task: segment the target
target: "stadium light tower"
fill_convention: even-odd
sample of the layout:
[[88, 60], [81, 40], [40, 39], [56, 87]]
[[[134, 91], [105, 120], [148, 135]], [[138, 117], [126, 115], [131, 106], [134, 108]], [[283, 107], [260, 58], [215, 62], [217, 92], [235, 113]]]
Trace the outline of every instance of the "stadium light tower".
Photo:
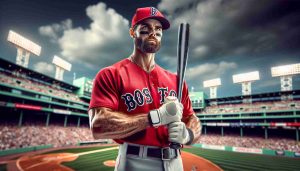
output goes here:
[[[291, 91], [292, 89], [292, 76], [298, 74], [300, 74], [300, 63], [296, 63], [298, 64], [283, 65], [283, 66], [272, 67], [271, 70], [272, 77], [280, 77], [281, 87], [281, 91], [283, 92], [287, 91]], [[282, 97], [282, 101], [283, 100], [287, 98], [292, 99], [292, 95], [290, 95], [287, 97], [286, 98], [286, 94], [282, 94], [281, 99]]]
[[70, 71], [71, 70], [71, 66], [73, 66], [68, 62], [57, 56], [54, 56], [52, 63], [56, 66], [56, 69], [55, 78], [59, 80], [63, 80], [63, 76], [64, 70]]
[[15, 45], [17, 49], [16, 64], [20, 65], [27, 68], [28, 66], [30, 54], [31, 53], [35, 54], [36, 56], [40, 56], [41, 50], [41, 46], [38, 45], [24, 37], [11, 30], [10, 29], [8, 36], [7, 41], [10, 42]]
[[300, 74], [300, 63], [298, 63], [296, 64], [286, 65], [274, 67], [271, 68], [271, 71], [272, 77], [280, 77], [281, 81], [281, 91], [288, 91], [292, 90], [292, 76], [298, 74]]
[[[253, 72], [245, 73], [233, 75], [233, 83], [238, 83], [242, 84], [242, 95], [244, 96], [251, 95], [251, 84], [252, 82], [260, 79], [258, 70]], [[244, 103], [247, 102], [251, 103], [251, 98], [244, 98], [243, 101]]]
[[210, 89], [210, 98], [217, 98], [217, 87], [221, 85], [221, 79], [219, 78], [215, 78], [217, 79], [214, 79], [203, 81], [203, 85], [205, 88], [209, 87]]

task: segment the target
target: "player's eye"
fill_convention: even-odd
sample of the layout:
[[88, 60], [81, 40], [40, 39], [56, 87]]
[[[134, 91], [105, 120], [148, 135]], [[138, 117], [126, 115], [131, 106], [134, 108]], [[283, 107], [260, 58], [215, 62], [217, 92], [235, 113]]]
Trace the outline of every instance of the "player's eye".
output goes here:
[[156, 36], [161, 37], [163, 35], [160, 33], [156, 33]]
[[140, 34], [149, 34], [149, 32], [147, 31], [140, 31]]

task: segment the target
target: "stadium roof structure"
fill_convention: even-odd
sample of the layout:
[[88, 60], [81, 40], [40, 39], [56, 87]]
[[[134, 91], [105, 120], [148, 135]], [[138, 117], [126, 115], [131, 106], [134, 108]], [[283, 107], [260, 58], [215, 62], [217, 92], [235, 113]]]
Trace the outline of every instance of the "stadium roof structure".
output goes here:
[[254, 99], [257, 99], [257, 101], [265, 101], [270, 100], [268, 101], [275, 100], [279, 100], [281, 99], [281, 95], [286, 94], [294, 95], [293, 96], [294, 99], [300, 99], [300, 90], [290, 90], [292, 91], [287, 91], [283, 92], [279, 91], [273, 92], [269, 92], [253, 94], [245, 96], [242, 95], [236, 96], [223, 97], [210, 99], [205, 99], [205, 101], [210, 102], [218, 102], [222, 103], [229, 102], [233, 102], [235, 101], [240, 102], [245, 98], [249, 98], [250, 96], [253, 100], [251, 101], [255, 102], [256, 100]]
[[77, 90], [80, 88], [78, 87], [73, 85], [56, 79], [38, 72], [24, 67], [11, 62], [6, 60], [2, 58], [0, 58], [0, 68], [1, 68], [12, 71], [21, 71], [25, 73], [30, 77], [33, 78], [40, 80], [41, 80], [48, 83], [57, 85], [61, 87], [62, 88], [73, 91], [73, 90]]

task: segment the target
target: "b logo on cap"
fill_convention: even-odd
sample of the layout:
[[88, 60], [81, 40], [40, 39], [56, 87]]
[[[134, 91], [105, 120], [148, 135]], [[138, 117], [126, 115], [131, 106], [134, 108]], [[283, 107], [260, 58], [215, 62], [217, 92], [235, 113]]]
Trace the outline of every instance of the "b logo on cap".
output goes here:
[[155, 16], [157, 13], [157, 9], [153, 7], [151, 7], [151, 16]]

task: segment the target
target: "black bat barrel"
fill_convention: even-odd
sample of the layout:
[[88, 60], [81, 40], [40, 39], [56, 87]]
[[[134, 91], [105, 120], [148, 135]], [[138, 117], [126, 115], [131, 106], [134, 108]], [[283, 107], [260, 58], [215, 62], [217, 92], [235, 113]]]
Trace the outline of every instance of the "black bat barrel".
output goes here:
[[[178, 57], [177, 70], [177, 97], [179, 101], [180, 103], [182, 99], [182, 92], [185, 74], [188, 56], [188, 51], [189, 33], [189, 24], [187, 23], [181, 23], [179, 27], [178, 36], [178, 40], [177, 53]], [[174, 149], [178, 149], [181, 148], [181, 144], [172, 142], [170, 145], [170, 147]]]

